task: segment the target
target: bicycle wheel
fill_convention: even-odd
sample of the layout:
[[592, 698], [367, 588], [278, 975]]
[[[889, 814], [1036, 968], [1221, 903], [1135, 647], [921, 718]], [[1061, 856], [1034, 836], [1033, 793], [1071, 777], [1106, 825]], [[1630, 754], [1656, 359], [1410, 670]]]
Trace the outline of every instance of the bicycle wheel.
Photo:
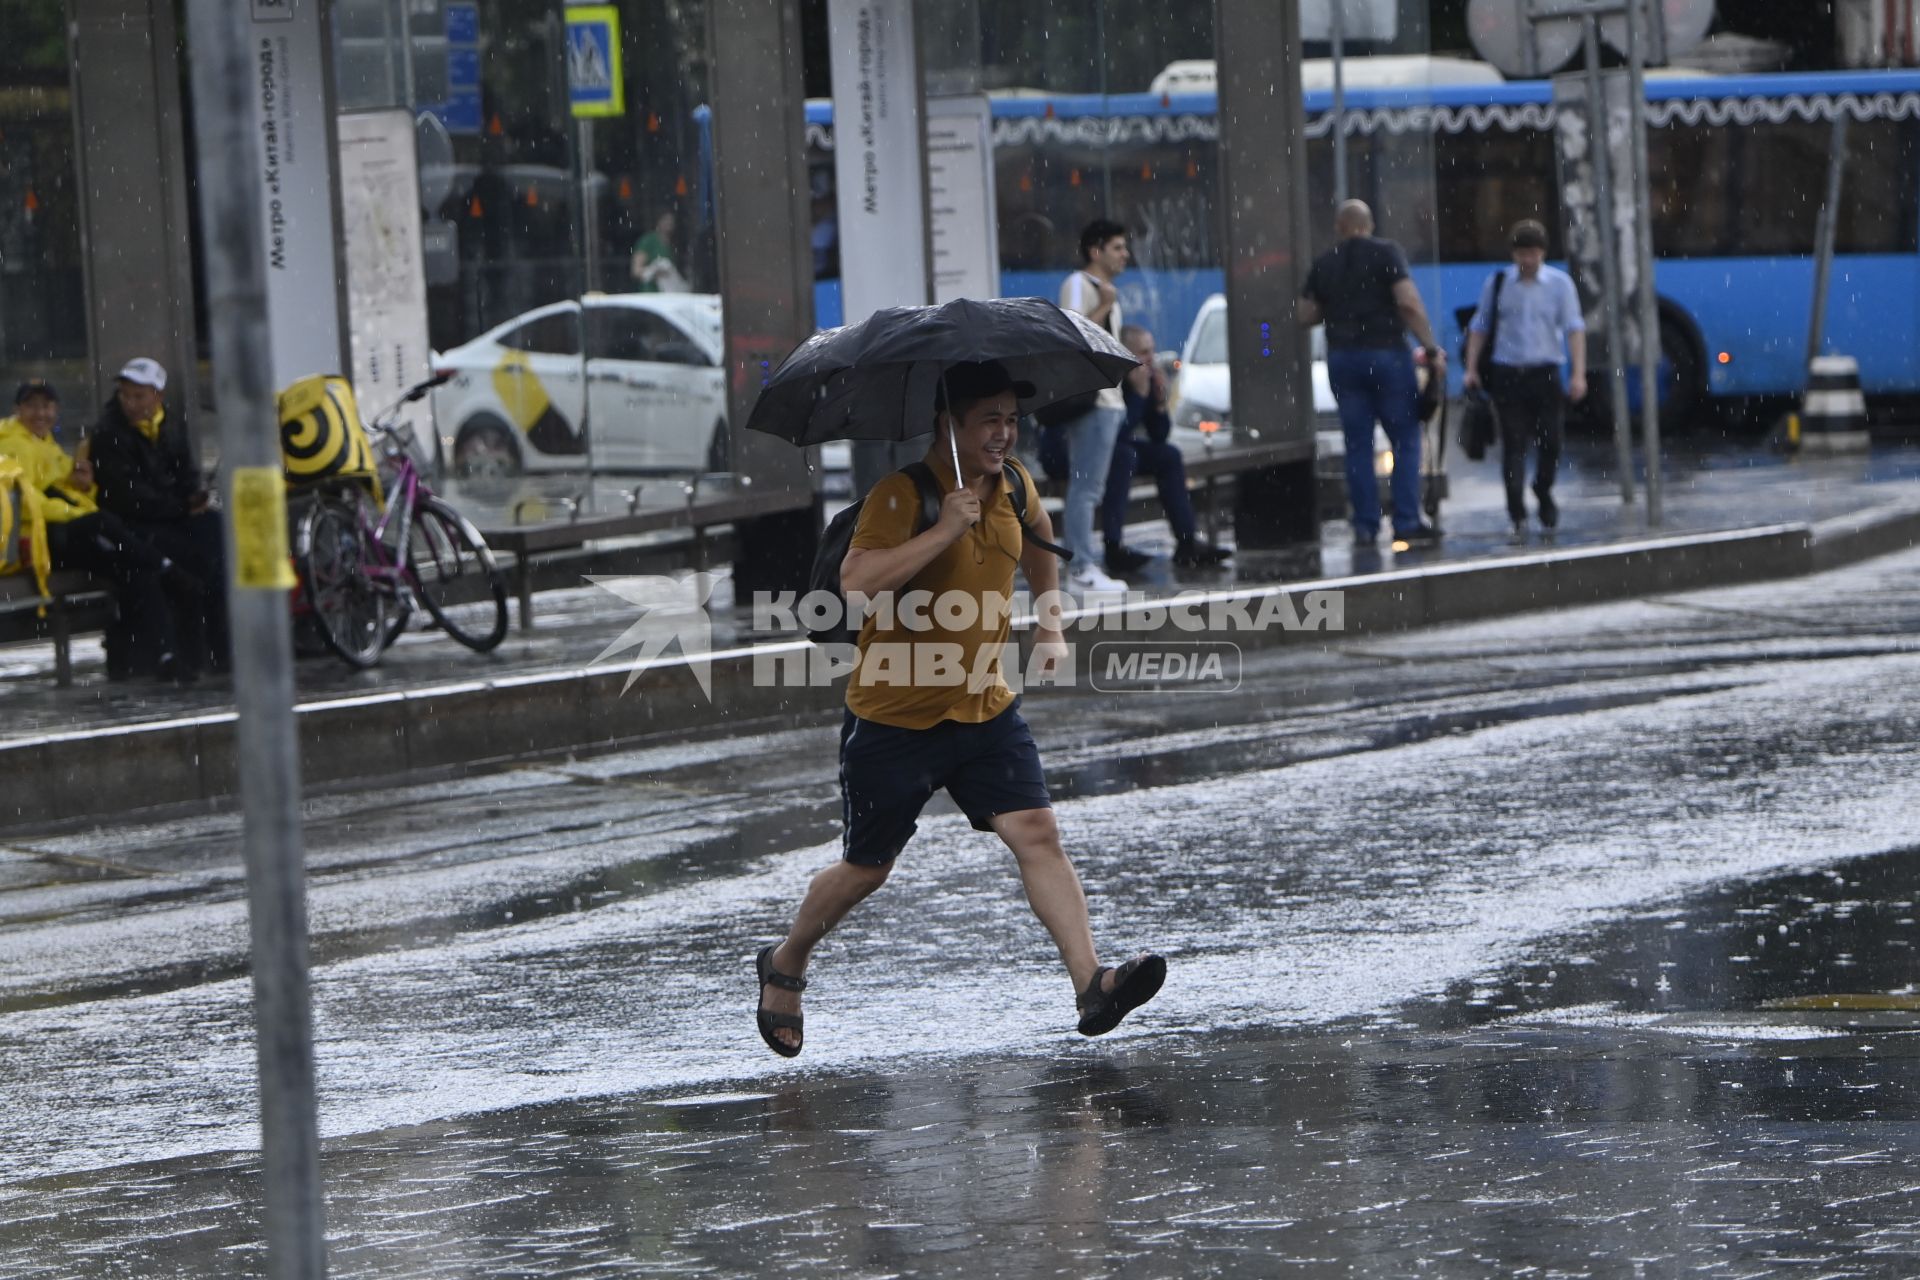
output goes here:
[[504, 640], [508, 623], [506, 583], [484, 541], [465, 519], [438, 498], [426, 497], [415, 509], [408, 539], [407, 574], [413, 590], [435, 621], [453, 638], [477, 652], [489, 652]]
[[392, 623], [399, 608], [391, 590], [371, 580], [366, 572], [367, 551], [363, 526], [353, 499], [330, 494], [316, 496], [299, 522], [296, 547], [297, 570], [317, 629], [326, 646], [350, 665], [361, 669], [373, 667], [396, 630]]

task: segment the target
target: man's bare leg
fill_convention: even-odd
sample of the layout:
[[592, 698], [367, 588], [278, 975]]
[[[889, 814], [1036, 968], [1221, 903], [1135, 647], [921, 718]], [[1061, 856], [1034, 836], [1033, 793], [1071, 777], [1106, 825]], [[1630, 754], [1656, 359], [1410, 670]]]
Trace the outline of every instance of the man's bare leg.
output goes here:
[[[771, 958], [773, 970], [797, 978], [804, 977], [814, 946], [862, 900], [880, 887], [888, 877], [892, 865], [866, 866], [840, 860], [821, 870], [813, 878], [786, 939], [775, 950]], [[762, 990], [761, 1007], [770, 1012], [797, 1014], [801, 1012], [801, 993], [769, 985]], [[800, 1032], [780, 1027], [773, 1033], [786, 1044], [797, 1047], [803, 1041]]]
[[[990, 824], [1014, 854], [1032, 910], [1051, 935], [1068, 970], [1076, 997], [1087, 988], [1100, 964], [1091, 933], [1084, 890], [1070, 859], [1064, 850], [1052, 808], [1040, 808], [999, 815]], [[1102, 988], [1112, 989], [1112, 972], [1107, 974]]]

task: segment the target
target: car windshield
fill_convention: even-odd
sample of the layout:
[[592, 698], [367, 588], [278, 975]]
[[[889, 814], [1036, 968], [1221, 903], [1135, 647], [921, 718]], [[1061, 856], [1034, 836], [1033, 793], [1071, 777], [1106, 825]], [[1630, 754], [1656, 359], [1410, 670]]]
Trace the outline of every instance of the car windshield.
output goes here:
[[1228, 362], [1226, 311], [1220, 308], [1203, 316], [1188, 362], [1198, 364], [1223, 364]]
[[[1228, 362], [1226, 310], [1222, 308], [1207, 313], [1202, 319], [1188, 362], [1195, 364], [1224, 364]], [[1311, 357], [1315, 360], [1325, 360], [1324, 328], [1316, 327], [1311, 332]]]

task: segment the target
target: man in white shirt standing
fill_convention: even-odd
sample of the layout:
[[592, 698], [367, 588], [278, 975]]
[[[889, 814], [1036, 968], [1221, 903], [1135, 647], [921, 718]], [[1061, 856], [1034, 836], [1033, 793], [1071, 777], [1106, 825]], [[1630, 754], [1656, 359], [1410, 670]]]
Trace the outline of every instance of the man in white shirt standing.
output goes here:
[[[1486, 392], [1494, 401], [1502, 437], [1502, 465], [1514, 542], [1525, 542], [1528, 525], [1523, 491], [1527, 449], [1537, 449], [1534, 487], [1542, 533], [1551, 538], [1558, 525], [1558, 510], [1551, 493], [1560, 453], [1566, 400], [1581, 401], [1587, 395], [1585, 323], [1576, 287], [1568, 274], [1545, 264], [1548, 238], [1542, 223], [1524, 219], [1511, 231], [1512, 266], [1498, 270], [1484, 285], [1478, 308], [1470, 324], [1463, 385], [1470, 391], [1482, 385], [1480, 360], [1491, 329], [1495, 336], [1485, 375]], [[1569, 359], [1570, 373], [1564, 392], [1560, 382], [1563, 354]]]
[[[1094, 407], [1064, 426], [1071, 474], [1064, 506], [1064, 545], [1075, 554], [1068, 574], [1068, 586], [1084, 592], [1124, 591], [1127, 583], [1104, 572], [1099, 566], [1101, 543], [1094, 535], [1094, 519], [1102, 498], [1116, 442], [1127, 419], [1123, 392], [1118, 386], [1099, 391]], [[1064, 281], [1060, 293], [1060, 307], [1079, 312], [1117, 338], [1122, 328], [1122, 311], [1114, 281], [1130, 262], [1125, 229], [1120, 223], [1098, 218], [1083, 229], [1078, 242], [1083, 266]], [[1107, 530], [1105, 536], [1118, 541], [1119, 530]]]

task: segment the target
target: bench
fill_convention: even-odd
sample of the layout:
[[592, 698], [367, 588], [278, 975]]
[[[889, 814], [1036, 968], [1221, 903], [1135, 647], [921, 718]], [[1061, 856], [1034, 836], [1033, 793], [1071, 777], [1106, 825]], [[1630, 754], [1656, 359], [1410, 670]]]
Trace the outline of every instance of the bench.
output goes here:
[[[1260, 443], [1227, 440], [1217, 445], [1185, 445], [1182, 450], [1189, 492], [1195, 496], [1195, 507], [1208, 541], [1219, 541], [1219, 498], [1225, 481], [1242, 472], [1301, 461], [1305, 447], [1299, 442]], [[1338, 469], [1327, 470], [1323, 454], [1317, 486], [1322, 517], [1343, 515], [1347, 507], [1343, 475]], [[1130, 493], [1129, 520], [1151, 517], [1159, 511], [1156, 483], [1151, 477], [1136, 477]], [[1049, 478], [1033, 459], [1021, 458], [1029, 466], [1042, 499], [1064, 500], [1067, 483]]]
[[624, 514], [580, 515], [576, 510], [567, 521], [481, 529], [482, 534], [492, 551], [510, 553], [515, 559], [508, 576], [517, 604], [520, 629], [531, 629], [533, 614], [533, 557], [543, 553], [580, 548], [587, 543], [683, 529], [691, 532], [694, 568], [708, 568], [707, 530], [752, 518], [780, 514], [808, 504], [813, 499], [777, 489], [755, 492], [750, 488], [700, 502], [691, 491], [686, 503], [641, 510], [635, 501]]
[[54, 648], [56, 683], [61, 688], [72, 685], [71, 640], [75, 631], [103, 630], [113, 617], [110, 583], [82, 572], [58, 571], [50, 576], [47, 595], [41, 595], [31, 573], [19, 573], [0, 576], [0, 642], [51, 639]]
[[[1208, 541], [1219, 541], [1219, 498], [1224, 483], [1239, 473], [1302, 460], [1304, 447], [1298, 442], [1266, 443], [1228, 440], [1216, 445], [1182, 446], [1189, 491], [1195, 496], [1195, 506]], [[1324, 439], [1328, 432], [1324, 429], [1318, 433], [1323, 438], [1315, 454], [1315, 485], [1319, 519], [1326, 520], [1346, 518], [1349, 508], [1343, 456]], [[1130, 493], [1128, 522], [1154, 519], [1159, 513], [1157, 490], [1151, 477], [1136, 478]], [[1449, 478], [1443, 467], [1430, 469], [1423, 460], [1423, 489], [1442, 501], [1450, 496]], [[1064, 500], [1066, 483], [1049, 479], [1033, 459], [1021, 458], [1031, 469], [1043, 499]], [[1428, 450], [1436, 446], [1430, 431], [1426, 439]]]
[[[780, 490], [755, 492], [748, 488], [704, 501], [696, 501], [697, 494], [685, 485], [688, 501], [644, 510], [637, 505], [640, 489], [633, 490], [626, 513], [583, 515], [574, 507], [566, 520], [487, 527], [480, 531], [493, 552], [511, 554], [514, 563], [507, 569], [522, 631], [532, 628], [536, 555], [581, 548], [588, 543], [683, 529], [692, 535], [692, 566], [703, 570], [709, 567], [708, 530], [747, 519], [790, 511], [803, 504], [794, 494]], [[1240, 473], [1302, 460], [1310, 446], [1299, 441], [1273, 442], [1228, 440], [1213, 446], [1188, 446], [1184, 452], [1189, 489], [1196, 494], [1196, 507], [1209, 541], [1219, 539], [1219, 497], [1225, 481]], [[1337, 466], [1329, 471], [1323, 465], [1318, 485], [1321, 514], [1339, 516], [1346, 511], [1344, 479]], [[1048, 479], [1031, 459], [1026, 459], [1043, 499], [1052, 499], [1056, 508], [1066, 486]], [[1151, 479], [1137, 480], [1135, 500], [1158, 503]]]

